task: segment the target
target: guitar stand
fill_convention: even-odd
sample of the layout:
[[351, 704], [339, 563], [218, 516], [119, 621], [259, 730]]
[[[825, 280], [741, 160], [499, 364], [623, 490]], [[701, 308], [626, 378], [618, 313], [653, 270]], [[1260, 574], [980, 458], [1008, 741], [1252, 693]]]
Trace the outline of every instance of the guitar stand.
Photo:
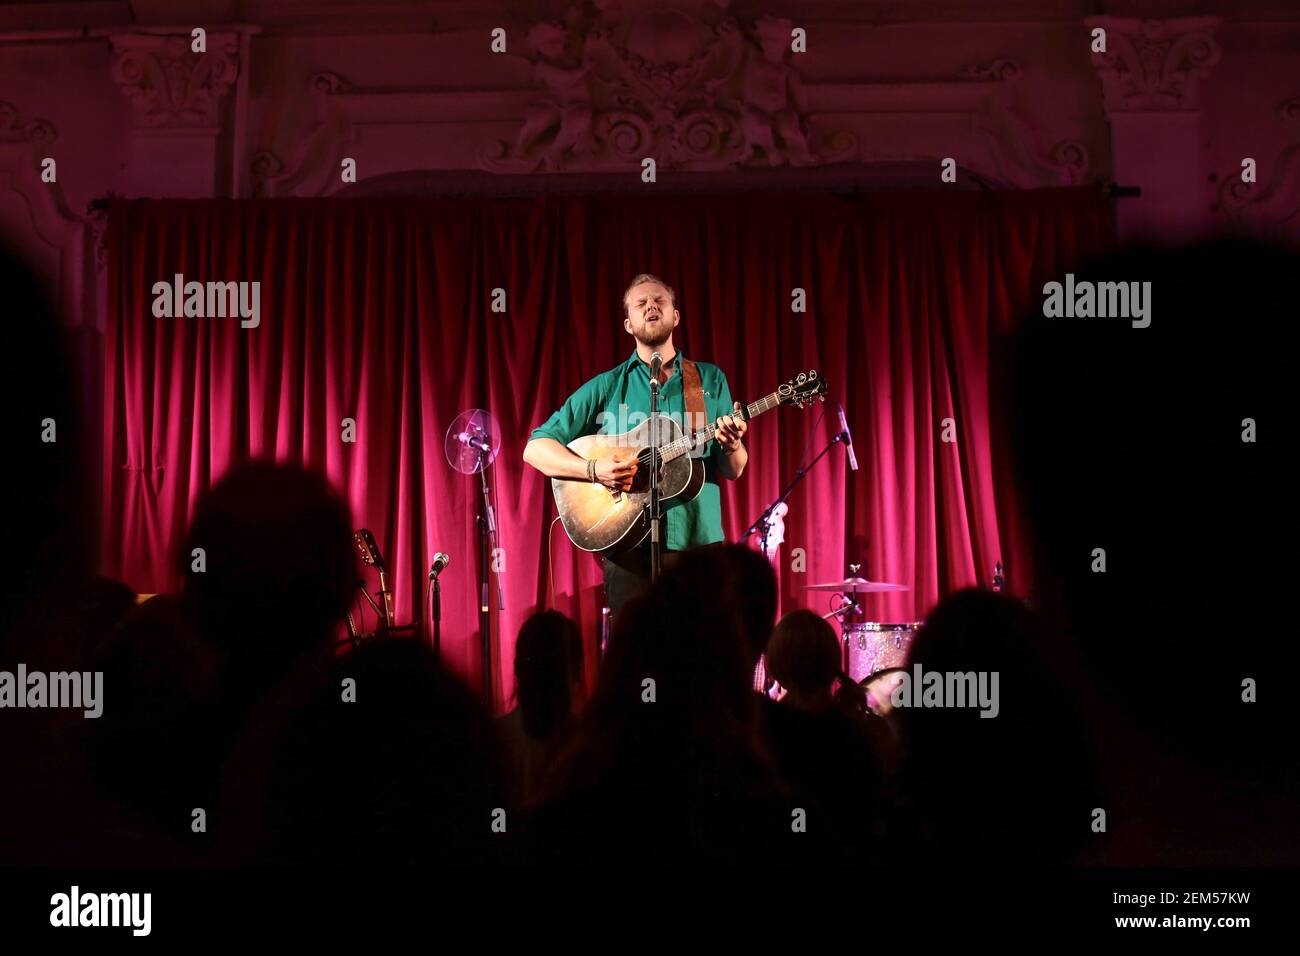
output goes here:
[[384, 602], [376, 602], [363, 581], [358, 581], [357, 590], [366, 600], [381, 622], [372, 632], [362, 632], [359, 628], [350, 607], [346, 613], [348, 636], [339, 640], [339, 645], [346, 644], [354, 651], [364, 643], [382, 635], [419, 635], [420, 627], [414, 623], [409, 625], [392, 625], [391, 608], [391, 591], [387, 590], [386, 579], [381, 571], [381, 589], [379, 593]]

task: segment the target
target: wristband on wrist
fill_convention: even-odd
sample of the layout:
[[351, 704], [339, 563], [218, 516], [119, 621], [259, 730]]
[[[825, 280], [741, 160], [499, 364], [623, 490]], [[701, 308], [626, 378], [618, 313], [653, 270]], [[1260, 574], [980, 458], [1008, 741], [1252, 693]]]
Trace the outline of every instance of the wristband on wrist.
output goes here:
[[595, 460], [587, 460], [587, 475], [588, 481], [594, 483], [596, 480], [596, 464]]

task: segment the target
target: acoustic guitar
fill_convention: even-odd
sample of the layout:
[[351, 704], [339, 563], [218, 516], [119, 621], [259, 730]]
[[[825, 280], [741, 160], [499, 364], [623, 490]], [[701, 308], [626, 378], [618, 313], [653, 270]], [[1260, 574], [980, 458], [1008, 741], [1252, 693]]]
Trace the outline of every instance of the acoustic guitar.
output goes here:
[[[583, 459], [592, 460], [635, 452], [637, 468], [630, 491], [625, 492], [583, 480], [552, 477], [552, 488], [561, 522], [575, 546], [594, 553], [636, 547], [649, 534], [650, 423], [648, 419], [636, 428], [621, 434], [582, 436], [566, 446]], [[705, 471], [702, 459], [717, 430], [714, 422], [687, 434], [673, 418], [660, 415], [660, 500], [693, 500], [704, 486]], [[745, 406], [738, 415], [746, 421], [785, 404], [801, 408], [816, 400], [824, 400], [826, 384], [815, 369], [799, 375], [762, 398]]]

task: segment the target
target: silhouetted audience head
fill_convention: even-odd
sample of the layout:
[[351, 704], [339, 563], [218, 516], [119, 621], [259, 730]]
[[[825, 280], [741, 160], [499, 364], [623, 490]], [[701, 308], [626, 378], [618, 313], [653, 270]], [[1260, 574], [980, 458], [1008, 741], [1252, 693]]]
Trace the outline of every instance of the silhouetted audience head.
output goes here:
[[832, 684], [841, 671], [841, 646], [832, 626], [813, 611], [802, 609], [787, 613], [777, 624], [767, 651], [767, 666], [773, 677], [789, 692], [799, 697], [823, 695], [829, 700]]
[[800, 804], [808, 815], [810, 849], [821, 859], [838, 864], [869, 861], [872, 854], [885, 854], [885, 758], [893, 752], [883, 720], [868, 713], [861, 692], [838, 705], [830, 690], [841, 673], [841, 645], [831, 625], [812, 610], [795, 610], [784, 616], [777, 624], [767, 650], [767, 669], [785, 691], [779, 705], [764, 708], [767, 744], [785, 780], [797, 790]]
[[[907, 667], [911, 701], [895, 707], [903, 744], [901, 775], [905, 795], [917, 814], [922, 853], [951, 857], [994, 852], [1004, 857], [1064, 861], [1080, 851], [1090, 833], [1088, 823], [1098, 795], [1092, 752], [1086, 742], [1082, 721], [1063, 682], [1044, 658], [1041, 648], [1046, 638], [1035, 615], [1013, 597], [968, 588], [945, 599], [932, 612], [911, 645]], [[947, 686], [958, 687], [953, 675], [963, 675], [961, 697], [923, 698], [926, 672], [937, 674]], [[921, 666], [922, 683], [914, 682], [916, 665]]]
[[574, 687], [582, 679], [583, 663], [581, 636], [575, 623], [560, 612], [549, 610], [531, 615], [521, 627], [516, 645], [514, 670], [517, 684], [517, 698], [522, 715], [523, 727], [529, 737], [540, 740], [548, 739], [569, 722], [572, 712]]
[[136, 595], [132, 589], [122, 582], [97, 575], [86, 582], [86, 586], [74, 596], [74, 614], [85, 622], [86, 636], [92, 647], [99, 647], [117, 627], [133, 614], [137, 606]]
[[729, 557], [723, 549], [704, 548], [682, 553], [646, 593], [631, 600], [619, 613], [596, 687], [567, 750], [557, 762], [532, 825], [543, 846], [542, 855], [577, 852], [611, 859], [634, 851], [634, 845], [674, 846], [699, 858], [722, 861], [761, 855], [758, 831], [778, 840], [790, 832], [788, 804], [774, 770], [759, 746], [756, 696], [752, 691], [753, 651], [739, 594], [733, 590]]
[[[358, 582], [349, 509], [322, 476], [291, 466], [260, 462], [240, 466], [228, 473], [197, 505], [181, 556], [185, 601], [199, 631], [228, 654], [233, 675], [240, 680], [260, 673], [270, 682], [284, 673], [303, 654], [332, 647], [333, 631], [345, 614]], [[202, 549], [203, 570], [195, 569], [194, 549]]]
[[[617, 617], [599, 682], [589, 709], [679, 731], [687, 726], [731, 736], [747, 726], [751, 716], [752, 655], [750, 623], [742, 613], [734, 555], [721, 548], [704, 548], [683, 552], [653, 586]], [[656, 707], [638, 707], [646, 680], [654, 681]]]
[[190, 826], [189, 812], [194, 806], [214, 807], [217, 794], [221, 744], [216, 716], [221, 702], [220, 659], [217, 650], [190, 630], [179, 597], [161, 594], [138, 606], [110, 637], [96, 666], [103, 671], [108, 698], [101, 716], [88, 727], [87, 752], [94, 777], [105, 795], [128, 812], [129, 827], [119, 836], [128, 841], [132, 825], [140, 841], [138, 848], [121, 842], [117, 849], [125, 858], [136, 852], [153, 853], [145, 823], [172, 840], [185, 840]]
[[500, 863], [509, 840], [493, 828], [494, 820], [508, 828], [507, 803], [491, 721], [473, 695], [443, 668], [428, 645], [407, 639], [390, 638], [371, 642], [325, 666], [319, 677], [290, 692], [279, 712], [282, 719], [270, 718], [243, 742], [257, 748], [269, 736], [269, 750], [260, 762], [267, 775], [264, 784], [255, 779], [246, 786], [258, 789], [251, 809], [233, 814], [259, 862], [303, 864], [396, 864], [438, 868]]
[[751, 669], [763, 654], [771, 637], [778, 604], [777, 584], [775, 575], [766, 557], [762, 553], [743, 545], [727, 544], [708, 549], [721, 564], [722, 574], [716, 583], [720, 589], [720, 600], [733, 603], [739, 616]]

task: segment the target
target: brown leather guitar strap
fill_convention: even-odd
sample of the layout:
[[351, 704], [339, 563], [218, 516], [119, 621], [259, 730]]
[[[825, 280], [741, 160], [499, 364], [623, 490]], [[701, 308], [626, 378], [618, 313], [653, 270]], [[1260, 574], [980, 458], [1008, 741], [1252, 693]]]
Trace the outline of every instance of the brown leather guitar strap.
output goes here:
[[700, 373], [695, 363], [683, 357], [681, 367], [684, 402], [689, 424], [683, 422], [686, 433], [705, 427], [709, 421], [705, 404]]

